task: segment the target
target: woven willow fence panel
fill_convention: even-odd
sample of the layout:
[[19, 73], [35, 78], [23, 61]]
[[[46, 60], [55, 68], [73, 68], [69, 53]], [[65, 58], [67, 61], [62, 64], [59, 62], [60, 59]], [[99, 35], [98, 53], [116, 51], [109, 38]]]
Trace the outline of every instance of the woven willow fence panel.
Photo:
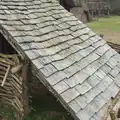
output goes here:
[[18, 113], [23, 117], [25, 113], [26, 100], [25, 97], [25, 81], [23, 75], [23, 63], [21, 61], [19, 56], [17, 55], [8, 55], [0, 54], [0, 101], [5, 103], [6, 104], [11, 105], [15, 110]]

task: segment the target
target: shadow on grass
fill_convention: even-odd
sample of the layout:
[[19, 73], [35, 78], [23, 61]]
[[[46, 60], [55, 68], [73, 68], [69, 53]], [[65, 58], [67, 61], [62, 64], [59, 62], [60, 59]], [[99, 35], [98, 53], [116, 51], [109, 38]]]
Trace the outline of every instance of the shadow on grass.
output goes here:
[[73, 120], [73, 118], [69, 115], [68, 114], [68, 113], [62, 106], [59, 102], [57, 102], [55, 97], [54, 97], [49, 93], [45, 96], [44, 96], [37, 98], [39, 97], [33, 98], [33, 100], [32, 105], [35, 110], [36, 111], [32, 111], [29, 116], [28, 116], [26, 120]]

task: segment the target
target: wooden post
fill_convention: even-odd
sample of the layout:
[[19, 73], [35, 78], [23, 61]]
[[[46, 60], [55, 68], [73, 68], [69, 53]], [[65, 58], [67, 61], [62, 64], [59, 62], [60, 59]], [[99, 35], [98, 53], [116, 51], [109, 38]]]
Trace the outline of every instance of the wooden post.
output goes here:
[[22, 95], [23, 99], [23, 104], [24, 108], [22, 109], [24, 109], [24, 113], [22, 114], [16, 113], [15, 116], [15, 120], [24, 120], [25, 118], [29, 113], [29, 100], [28, 87], [28, 73], [29, 69], [28, 71], [29, 62], [26, 60], [24, 60], [22, 70], [22, 72], [21, 76], [22, 74], [23, 84], [23, 91]]
[[117, 118], [116, 114], [114, 110], [110, 111], [110, 114], [111, 120], [117, 120]]
[[3, 80], [1, 86], [3, 87], [5, 83], [9, 73], [10, 69], [11, 66], [9, 64], [8, 67]]
[[15, 117], [14, 115], [15, 120], [24, 120], [23, 117], [21, 117], [19, 113], [15, 113]]
[[24, 112], [25, 118], [29, 113], [29, 99], [28, 86], [28, 80], [29, 76], [28, 78], [29, 74], [29, 70], [28, 67], [29, 69], [29, 64], [28, 60], [24, 60], [24, 65], [23, 66], [22, 73], [24, 84], [23, 98], [24, 100], [24, 106], [25, 114]]

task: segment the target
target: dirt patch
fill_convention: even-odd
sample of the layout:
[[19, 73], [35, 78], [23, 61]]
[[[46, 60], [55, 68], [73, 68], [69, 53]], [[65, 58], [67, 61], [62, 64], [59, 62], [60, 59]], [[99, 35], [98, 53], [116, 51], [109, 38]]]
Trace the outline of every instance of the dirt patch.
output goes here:
[[120, 44], [120, 33], [118, 32], [105, 32], [101, 31], [103, 32], [96, 32], [99, 34], [103, 34], [104, 36], [104, 40], [115, 43], [116, 44]]
[[117, 22], [117, 24], [120, 24], [120, 22]]

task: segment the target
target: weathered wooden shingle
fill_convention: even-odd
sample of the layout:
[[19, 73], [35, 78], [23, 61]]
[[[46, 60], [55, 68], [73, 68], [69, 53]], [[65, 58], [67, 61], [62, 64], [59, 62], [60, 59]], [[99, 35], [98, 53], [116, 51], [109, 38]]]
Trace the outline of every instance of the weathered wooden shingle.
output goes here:
[[87, 82], [85, 82], [80, 85], [79, 83], [76, 87], [76, 88], [79, 92], [82, 96], [83, 95], [87, 92], [92, 88]]
[[64, 81], [62, 81], [60, 82], [55, 85], [54, 84], [54, 88], [59, 94], [65, 91], [70, 88], [68, 84]]
[[68, 103], [73, 100], [78, 96], [81, 94], [74, 88], [71, 89], [68, 89], [68, 90], [61, 94], [62, 98], [67, 102], [65, 103]]
[[79, 104], [74, 100], [70, 102], [69, 105], [76, 114], [81, 108]]
[[78, 103], [76, 104], [79, 104], [80, 108], [82, 109], [86, 108], [84, 107], [87, 106], [86, 98], [83, 96], [79, 96], [74, 100]]

